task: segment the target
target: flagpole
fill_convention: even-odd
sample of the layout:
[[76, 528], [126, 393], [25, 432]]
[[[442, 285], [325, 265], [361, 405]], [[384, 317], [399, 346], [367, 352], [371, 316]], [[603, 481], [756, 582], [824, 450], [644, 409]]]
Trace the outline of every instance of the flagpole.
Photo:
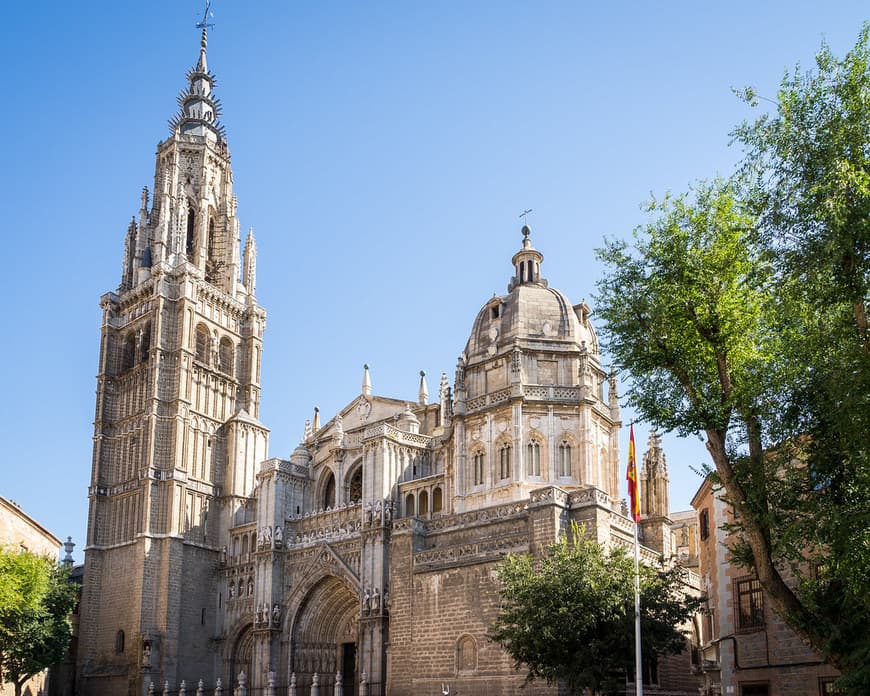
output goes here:
[[642, 696], [643, 692], [642, 673], [640, 603], [639, 552], [639, 538], [638, 527], [640, 519], [640, 483], [637, 468], [635, 440], [632, 420], [630, 426], [629, 452], [626, 476], [630, 501], [630, 513], [634, 526], [634, 583], [635, 605], [635, 683], [637, 696]]
[[642, 696], [643, 692], [642, 673], [641, 646], [640, 595], [639, 568], [639, 552], [638, 523], [634, 522], [634, 563], [635, 605], [635, 651], [636, 655], [635, 674], [636, 692], [637, 696]]

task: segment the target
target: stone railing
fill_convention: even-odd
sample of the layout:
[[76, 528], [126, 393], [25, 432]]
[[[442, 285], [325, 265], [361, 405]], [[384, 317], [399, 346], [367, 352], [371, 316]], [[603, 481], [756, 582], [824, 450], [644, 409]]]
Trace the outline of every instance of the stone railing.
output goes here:
[[385, 423], [378, 423], [366, 429], [361, 440], [367, 440], [378, 437], [385, 437], [398, 443], [405, 445], [417, 447], [428, 447], [432, 439], [430, 436], [423, 435], [406, 432], [398, 429]]
[[525, 500], [505, 504], [433, 519], [425, 523], [425, 532], [439, 532], [457, 528], [462, 528], [525, 516], [527, 513]]
[[538, 400], [564, 402], [577, 402], [580, 398], [580, 387], [573, 387], [545, 385], [525, 385], [523, 388], [523, 396], [528, 400]]
[[478, 562], [485, 562], [500, 558], [510, 553], [522, 553], [528, 551], [528, 540], [524, 532], [490, 539], [484, 539], [479, 541], [420, 551], [414, 554], [414, 561], [415, 571], [421, 572], [437, 567]]
[[363, 520], [361, 503], [340, 506], [333, 510], [324, 510], [299, 516], [288, 518], [285, 523], [285, 546], [290, 547], [300, 544], [317, 543], [321, 541], [344, 538], [357, 534], [361, 531]]

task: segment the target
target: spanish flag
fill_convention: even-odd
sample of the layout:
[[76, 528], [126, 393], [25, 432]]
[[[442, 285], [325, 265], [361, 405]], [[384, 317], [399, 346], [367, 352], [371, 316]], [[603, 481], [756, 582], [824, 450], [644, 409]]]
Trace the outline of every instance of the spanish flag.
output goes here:
[[637, 469], [635, 441], [633, 427], [633, 422], [630, 427], [630, 436], [628, 452], [628, 460], [626, 478], [628, 485], [628, 490], [630, 501], [630, 515], [635, 522], [639, 522], [641, 518], [640, 505], [640, 489]]

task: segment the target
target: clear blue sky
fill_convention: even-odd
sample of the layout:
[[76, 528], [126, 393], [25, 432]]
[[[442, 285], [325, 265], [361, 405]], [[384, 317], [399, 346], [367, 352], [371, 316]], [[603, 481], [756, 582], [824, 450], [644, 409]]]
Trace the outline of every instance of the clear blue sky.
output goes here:
[[[728, 173], [741, 153], [728, 145], [731, 128], [753, 114], [730, 91], [751, 83], [761, 95], [774, 96], [783, 71], [798, 62], [807, 67], [824, 37], [838, 55], [851, 48], [868, 13], [864, 2], [597, 3], [513, 2], [367, 3], [216, 0], [208, 51], [231, 147], [242, 229], [253, 226], [259, 243], [258, 296], [269, 312], [265, 346], [261, 419], [272, 429], [270, 455], [289, 456], [316, 404], [327, 418], [358, 393], [363, 363], [370, 363], [375, 393], [414, 400], [419, 369], [427, 370], [432, 394], [443, 370], [451, 377], [478, 308], [494, 293], [504, 293], [520, 238], [518, 213], [530, 207], [534, 243], [545, 255], [542, 275], [576, 302], [592, 296], [600, 271], [592, 251], [606, 237], [624, 236], [646, 219], [639, 206], [652, 192], [683, 191], [692, 180]], [[7, 308], [0, 359], [4, 387], [1, 491], [59, 536], [73, 535], [80, 562], [86, 527], [101, 295], [118, 287], [125, 228], [138, 209], [141, 187], [152, 186], [155, 145], [166, 136], [186, 70], [196, 61], [201, 3], [189, 0], [87, 2], [5, 2], [0, 10], [4, 154], [0, 173], [5, 267], [0, 282]], [[689, 470], [707, 458], [703, 445], [665, 438], [672, 481], [671, 508], [686, 509], [700, 479]], [[640, 425], [637, 449], [645, 451], [648, 429]]]

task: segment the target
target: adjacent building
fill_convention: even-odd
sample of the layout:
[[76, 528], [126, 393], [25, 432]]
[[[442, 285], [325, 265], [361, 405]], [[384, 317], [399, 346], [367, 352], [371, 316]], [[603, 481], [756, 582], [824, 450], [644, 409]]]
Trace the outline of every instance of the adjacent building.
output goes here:
[[[13, 550], [23, 550], [56, 560], [62, 541], [20, 508], [17, 503], [0, 496], [0, 546]], [[44, 693], [48, 685], [48, 670], [46, 669], [33, 677], [22, 685], [22, 693]], [[0, 696], [15, 694], [14, 685], [3, 683], [0, 678]]]
[[756, 577], [749, 571], [731, 562], [728, 549], [729, 533], [722, 526], [734, 521], [734, 508], [722, 499], [722, 491], [707, 478], [691, 501], [698, 518], [701, 587], [709, 599], [709, 612], [701, 621], [703, 696], [828, 696], [838, 672], [820, 659], [772, 610], [769, 600]]

